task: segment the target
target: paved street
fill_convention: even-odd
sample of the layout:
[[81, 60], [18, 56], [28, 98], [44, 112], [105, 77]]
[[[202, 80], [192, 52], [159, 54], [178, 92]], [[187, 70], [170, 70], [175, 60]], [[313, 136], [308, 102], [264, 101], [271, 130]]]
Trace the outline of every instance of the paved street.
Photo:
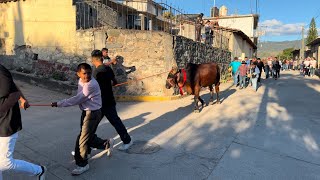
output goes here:
[[[137, 154], [120, 152], [116, 150], [112, 159], [102, 155], [97, 151], [92, 151], [96, 155], [90, 163], [90, 171], [78, 177], [72, 177], [69, 172], [74, 166], [73, 158], [70, 153], [73, 149], [76, 137], [80, 129], [79, 121], [80, 113], [78, 107], [59, 109], [40, 107], [34, 107], [23, 113], [23, 122], [24, 128], [21, 132], [16, 148], [15, 157], [46, 165], [50, 172], [48, 176], [49, 180], [70, 179], [89, 180], [147, 180], [166, 179], [170, 180], [235, 179], [249, 180], [254, 179], [320, 179], [320, 80], [316, 78], [304, 78], [296, 72], [284, 72], [280, 80], [264, 80], [262, 85], [256, 93], [249, 88], [240, 91], [229, 84], [222, 84], [222, 104], [205, 107], [200, 114], [193, 114], [192, 96], [183, 99], [169, 102], [151, 103], [138, 102], [134, 103], [118, 103], [119, 114], [135, 141], [146, 141], [160, 145], [160, 150], [152, 154]], [[60, 99], [68, 96], [18, 82], [31, 103], [45, 103]], [[119, 145], [119, 137], [105, 118], [100, 125], [97, 134], [102, 137], [115, 137], [117, 145]], [[29, 180], [25, 176], [11, 175], [6, 173], [4, 179], [18, 179]], [[204, 99], [209, 100], [208, 91], [203, 91]]]

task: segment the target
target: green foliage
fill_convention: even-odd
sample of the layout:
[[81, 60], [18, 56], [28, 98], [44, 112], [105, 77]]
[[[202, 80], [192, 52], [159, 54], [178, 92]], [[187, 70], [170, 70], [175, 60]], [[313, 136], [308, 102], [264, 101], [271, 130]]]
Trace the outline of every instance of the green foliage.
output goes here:
[[316, 38], [317, 40], [318, 34], [316, 24], [315, 20], [316, 19], [312, 18], [309, 29], [307, 38], [306, 43], [308, 44], [315, 40]]
[[278, 56], [280, 59], [281, 60], [287, 59], [291, 59], [292, 55], [292, 50], [293, 52], [294, 48], [286, 48], [288, 49], [284, 49]]
[[164, 12], [163, 14], [164, 18], [168, 19], [171, 20], [169, 19], [174, 20], [175, 18], [175, 16], [170, 12]]
[[301, 47], [301, 40], [297, 40], [299, 41], [291, 41], [273, 42], [260, 42], [258, 45], [258, 56], [261, 58], [266, 58], [272, 56], [276, 56], [282, 53], [283, 49], [285, 49], [289, 47], [293, 47], [296, 49], [300, 49]]

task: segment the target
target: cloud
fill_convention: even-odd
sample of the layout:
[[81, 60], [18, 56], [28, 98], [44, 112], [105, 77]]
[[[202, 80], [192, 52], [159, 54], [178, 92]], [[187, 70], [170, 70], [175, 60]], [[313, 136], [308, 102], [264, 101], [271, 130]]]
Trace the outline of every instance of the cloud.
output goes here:
[[269, 36], [281, 36], [296, 35], [301, 34], [301, 29], [303, 25], [304, 27], [304, 23], [294, 23], [284, 24], [284, 23], [280, 21], [275, 19], [270, 19], [272, 20], [266, 20], [260, 23], [260, 26], [263, 31], [265, 31], [266, 34], [264, 35]]

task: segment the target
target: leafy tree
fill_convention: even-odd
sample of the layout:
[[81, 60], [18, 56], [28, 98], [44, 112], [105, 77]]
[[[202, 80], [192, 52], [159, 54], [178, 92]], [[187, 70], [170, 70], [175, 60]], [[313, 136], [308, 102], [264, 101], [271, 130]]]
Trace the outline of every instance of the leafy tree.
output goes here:
[[282, 53], [277, 56], [279, 56], [281, 60], [287, 59], [291, 59], [292, 55], [292, 50], [293, 52], [294, 48], [286, 48], [288, 49], [284, 49]]
[[316, 24], [315, 20], [316, 19], [312, 18], [309, 29], [306, 43], [308, 44], [315, 40], [316, 38], [317, 40], [318, 34]]
[[164, 18], [168, 19], [171, 20], [169, 19], [174, 20], [175, 18], [176, 17], [172, 14], [174, 13], [172, 13], [168, 11], [169, 12], [164, 12], [163, 14]]

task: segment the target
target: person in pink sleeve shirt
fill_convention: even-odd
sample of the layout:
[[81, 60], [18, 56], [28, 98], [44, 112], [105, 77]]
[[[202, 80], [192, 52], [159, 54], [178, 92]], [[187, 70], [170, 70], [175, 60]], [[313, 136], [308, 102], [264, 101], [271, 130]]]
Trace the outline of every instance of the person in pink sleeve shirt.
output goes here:
[[315, 74], [315, 71], [317, 67], [317, 62], [315, 58], [313, 56], [310, 62], [310, 74], [312, 78]]
[[92, 76], [92, 70], [90, 65], [86, 63], [78, 64], [77, 73], [79, 78], [77, 95], [67, 99], [52, 103], [52, 107], [66, 107], [78, 105], [82, 112], [80, 125], [81, 129], [80, 133], [77, 138], [75, 148], [74, 156], [77, 167], [72, 171], [72, 175], [79, 175], [89, 170], [88, 158], [91, 150], [91, 147], [99, 149], [103, 149], [107, 150], [108, 157], [109, 155], [110, 157], [113, 146], [114, 139], [103, 140], [95, 135], [98, 126], [102, 118], [101, 108], [102, 106], [101, 93], [100, 88], [98, 83]]

